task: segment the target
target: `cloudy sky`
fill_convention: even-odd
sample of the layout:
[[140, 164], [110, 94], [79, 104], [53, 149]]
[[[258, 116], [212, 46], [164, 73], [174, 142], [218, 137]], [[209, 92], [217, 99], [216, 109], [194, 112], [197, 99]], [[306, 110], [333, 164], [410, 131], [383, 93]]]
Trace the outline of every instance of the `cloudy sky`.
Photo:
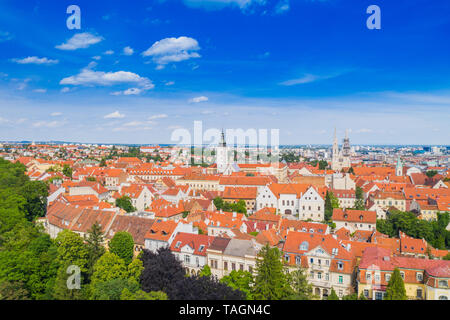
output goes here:
[[[285, 144], [331, 143], [334, 126], [342, 138], [345, 128], [349, 128], [351, 141], [360, 144], [449, 144], [450, 124], [450, 2], [419, 0], [208, 0], [76, 1], [81, 10], [81, 29], [67, 29], [67, 6], [76, 2], [44, 0], [24, 2], [5, 0], [0, 3], [0, 140], [54, 140], [107, 143], [171, 143], [171, 134], [177, 127], [192, 130], [194, 121], [201, 120], [204, 128], [280, 129], [280, 143]], [[381, 9], [381, 30], [368, 30], [366, 7], [376, 3]]]

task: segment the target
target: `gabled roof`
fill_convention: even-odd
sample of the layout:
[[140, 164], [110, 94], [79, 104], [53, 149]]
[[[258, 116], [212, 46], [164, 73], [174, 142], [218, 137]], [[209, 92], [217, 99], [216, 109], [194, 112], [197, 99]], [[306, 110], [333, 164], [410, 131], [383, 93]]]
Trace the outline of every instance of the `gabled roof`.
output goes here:
[[175, 237], [170, 246], [170, 250], [176, 252], [180, 252], [183, 247], [187, 245], [193, 249], [193, 254], [196, 255], [206, 256], [206, 251], [209, 247], [213, 241], [214, 237], [206, 235], [186, 233], [179, 232]]
[[354, 210], [348, 209], [344, 210], [340, 208], [334, 208], [333, 211], [332, 221], [341, 221], [362, 223], [366, 223], [375, 224], [376, 222], [377, 215], [376, 211], [372, 211]]

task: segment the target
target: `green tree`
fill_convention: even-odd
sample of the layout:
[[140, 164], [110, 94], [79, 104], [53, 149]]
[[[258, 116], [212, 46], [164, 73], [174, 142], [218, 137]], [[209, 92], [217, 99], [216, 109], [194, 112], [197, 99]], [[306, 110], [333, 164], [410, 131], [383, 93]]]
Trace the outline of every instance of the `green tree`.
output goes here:
[[78, 266], [83, 273], [87, 272], [88, 268], [89, 256], [88, 248], [84, 243], [83, 238], [74, 232], [69, 230], [62, 230], [55, 239], [58, 247], [57, 250], [57, 261], [60, 266], [70, 265], [74, 265]]
[[29, 221], [33, 221], [36, 218], [45, 216], [46, 212], [48, 191], [48, 187], [44, 182], [40, 181], [28, 181], [19, 189], [19, 193], [26, 201], [26, 205], [25, 203], [24, 209], [26, 213], [26, 217]]
[[241, 270], [234, 270], [228, 275], [224, 277], [219, 281], [226, 284], [232, 288], [242, 291], [246, 296], [246, 300], [253, 300], [251, 285], [253, 281], [253, 276], [250, 272]]
[[94, 266], [94, 271], [91, 280], [91, 285], [95, 285], [100, 282], [106, 282], [115, 279], [127, 279], [129, 274], [127, 267], [125, 264], [124, 260], [115, 254], [110, 252], [106, 252], [103, 256], [98, 259]]
[[387, 286], [386, 291], [386, 295], [384, 296], [384, 300], [407, 300], [405, 285], [398, 268], [395, 268]]
[[327, 300], [339, 300], [339, 298], [336, 293], [333, 287], [331, 290], [331, 291], [330, 295], [327, 298]]
[[292, 300], [310, 300], [314, 298], [312, 286], [307, 279], [306, 271], [303, 267], [298, 267], [297, 269], [289, 273], [289, 282], [293, 292], [292, 296], [289, 298]]
[[123, 231], [118, 231], [109, 242], [109, 248], [110, 252], [115, 254], [119, 257], [123, 259], [126, 265], [130, 264], [132, 260], [134, 253], [134, 242], [133, 238], [130, 233]]
[[254, 299], [261, 300], [280, 300], [285, 299], [292, 295], [292, 290], [288, 282], [287, 272], [283, 265], [280, 252], [277, 247], [271, 248], [267, 245], [262, 248], [258, 254], [256, 265], [256, 275], [252, 287], [252, 294]]
[[426, 172], [427, 177], [431, 178], [435, 176], [438, 172], [435, 170], [430, 170]]
[[64, 164], [62, 171], [63, 174], [67, 177], [72, 178], [73, 170], [68, 164]]
[[355, 192], [356, 199], [354, 207], [354, 209], [359, 210], [365, 210], [364, 199], [363, 189], [361, 187], [357, 186]]
[[121, 295], [121, 300], [168, 300], [167, 296], [164, 292], [160, 291], [154, 291], [148, 292], [148, 293], [142, 290], [138, 290], [134, 293], [129, 290], [128, 288], [124, 288]]
[[331, 221], [333, 213], [333, 209], [335, 208], [339, 208], [339, 201], [334, 195], [331, 191], [327, 191], [325, 201], [325, 221]]
[[136, 211], [136, 208], [133, 207], [130, 197], [125, 195], [120, 198], [116, 199], [115, 204], [118, 207], [124, 209], [127, 213]]
[[99, 223], [95, 222], [91, 228], [85, 236], [85, 240], [88, 251], [88, 275], [92, 275], [93, 271], [93, 267], [97, 260], [104, 254], [106, 250], [103, 244], [104, 240], [104, 236]]
[[138, 258], [136, 258], [132, 260], [132, 261], [128, 266], [127, 271], [128, 269], [128, 278], [133, 279], [138, 282], [140, 281], [140, 277], [143, 270], [144, 269], [142, 260]]
[[342, 300], [358, 300], [358, 296], [357, 293], [353, 293], [353, 294], [346, 295], [342, 297]]
[[107, 166], [106, 159], [104, 158], [102, 158], [99, 165], [101, 167], [106, 167]]
[[218, 211], [219, 210], [222, 209], [224, 205], [224, 202], [222, 198], [220, 197], [215, 197], [213, 201], [214, 205]]
[[358, 298], [358, 300], [367, 300], [367, 299], [364, 295], [362, 291], [360, 295]]
[[211, 274], [211, 270], [208, 264], [205, 264], [199, 274], [199, 276], [202, 276], [211, 277], [212, 273]]
[[90, 298], [93, 300], [121, 300], [122, 293], [126, 290], [129, 292], [134, 293], [140, 290], [139, 285], [136, 281], [132, 279], [122, 278], [116, 278], [105, 281], [93, 283], [91, 289], [91, 294]]
[[447, 255], [443, 257], [443, 260], [450, 260], [450, 253], [447, 254]]

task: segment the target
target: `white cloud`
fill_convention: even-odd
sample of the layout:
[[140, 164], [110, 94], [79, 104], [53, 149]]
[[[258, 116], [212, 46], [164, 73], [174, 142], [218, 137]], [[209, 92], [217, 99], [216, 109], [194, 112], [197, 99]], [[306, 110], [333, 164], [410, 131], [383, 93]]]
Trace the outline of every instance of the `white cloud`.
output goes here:
[[204, 102], [209, 100], [208, 97], [202, 96], [198, 96], [200, 97], [196, 97], [189, 100], [189, 103], [197, 103]]
[[164, 84], [167, 86], [171, 86], [175, 84], [175, 82], [173, 81], [169, 81]]
[[132, 122], [128, 122], [124, 124], [123, 125], [123, 126], [128, 127], [132, 127], [141, 126], [146, 124], [145, 122], [137, 121], [130, 121]]
[[53, 117], [60, 116], [63, 114], [61, 112], [54, 112], [49, 115]]
[[122, 91], [117, 91], [110, 94], [114, 95], [138, 95], [143, 92], [143, 90], [138, 88], [129, 88], [129, 89]]
[[10, 32], [4, 31], [0, 31], [0, 42], [3, 42], [8, 41], [14, 38], [14, 37]]
[[67, 93], [68, 92], [72, 90], [68, 87], [63, 87], [60, 91], [63, 93]]
[[106, 119], [113, 119], [124, 118], [125, 116], [125, 115], [120, 113], [119, 111], [115, 111], [115, 112], [108, 114], [103, 117]]
[[52, 128], [64, 126], [67, 122], [67, 121], [63, 120], [65, 121], [40, 121], [33, 123], [33, 125], [32, 126], [37, 128], [42, 127]]
[[196, 51], [200, 50], [197, 40], [189, 37], [182, 36], [178, 38], [166, 38], [156, 42], [148, 49], [142, 53], [142, 56], [147, 57], [152, 57], [153, 61], [158, 64], [159, 69], [163, 68], [167, 64], [173, 62], [178, 62], [186, 60], [193, 58], [199, 58], [201, 57]]
[[103, 54], [107, 55], [111, 55], [115, 53], [114, 52], [113, 50], [108, 50], [103, 53]]
[[158, 119], [166, 118], [169, 116], [166, 114], [158, 114], [156, 115], [151, 116], [150, 115], [149, 120], [153, 120]]
[[133, 54], [134, 52], [134, 50], [130, 47], [128, 46], [123, 49], [123, 54], [129, 56]]
[[210, 10], [219, 10], [224, 8], [228, 6], [234, 6], [239, 8], [244, 11], [254, 4], [258, 4], [262, 5], [266, 4], [267, 0], [200, 0], [202, 1], [196, 0], [183, 0], [186, 5], [191, 7], [200, 8], [204, 8]]
[[315, 75], [309, 74], [307, 74], [303, 76], [303, 77], [295, 79], [285, 81], [280, 83], [281, 85], [288, 86], [296, 85], [301, 84], [310, 83], [316, 81], [320, 79], [320, 77]]
[[93, 56], [92, 59], [97, 60], [97, 61], [101, 59], [101, 56]]
[[275, 11], [277, 14], [281, 14], [290, 10], [290, 5], [288, 0], [281, 0], [277, 5]]
[[36, 56], [30, 56], [25, 58], [19, 59], [15, 58], [10, 60], [19, 64], [45, 64], [47, 65], [56, 64], [60, 61], [46, 58], [47, 57], [39, 58]]
[[65, 43], [60, 44], [54, 47], [61, 50], [74, 50], [82, 48], [87, 48], [92, 45], [102, 41], [104, 39], [103, 37], [94, 35], [88, 32], [84, 32], [86, 33], [80, 33], [76, 34]]
[[65, 85], [78, 85], [93, 86], [91, 85], [109, 86], [119, 84], [129, 83], [133, 83], [141, 87], [142, 90], [149, 90], [155, 87], [149, 78], [139, 76], [139, 75], [131, 72], [125, 71], [110, 72], [96, 71], [91, 69], [96, 66], [96, 62], [91, 62], [86, 68], [82, 69], [80, 73], [76, 75], [64, 78], [60, 82], [60, 84]]

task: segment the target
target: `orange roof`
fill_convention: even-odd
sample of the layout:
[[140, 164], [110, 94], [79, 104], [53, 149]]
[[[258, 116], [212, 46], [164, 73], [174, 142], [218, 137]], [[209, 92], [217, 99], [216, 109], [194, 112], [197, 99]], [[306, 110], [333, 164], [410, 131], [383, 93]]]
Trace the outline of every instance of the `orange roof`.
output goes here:
[[344, 210], [339, 208], [334, 208], [333, 211], [332, 221], [343, 221], [354, 222], [369, 223], [373, 224], [377, 222], [376, 221], [377, 216], [376, 211], [370, 211], [356, 210], [348, 209]]
[[225, 187], [225, 188], [222, 194], [222, 198], [227, 199], [256, 199], [257, 193], [257, 188], [255, 187]]
[[178, 224], [179, 223], [171, 220], [164, 221], [160, 220], [156, 220], [152, 225], [149, 230], [145, 235], [145, 239], [148, 239], [162, 241], [167, 241], [170, 237], [177, 226]]

